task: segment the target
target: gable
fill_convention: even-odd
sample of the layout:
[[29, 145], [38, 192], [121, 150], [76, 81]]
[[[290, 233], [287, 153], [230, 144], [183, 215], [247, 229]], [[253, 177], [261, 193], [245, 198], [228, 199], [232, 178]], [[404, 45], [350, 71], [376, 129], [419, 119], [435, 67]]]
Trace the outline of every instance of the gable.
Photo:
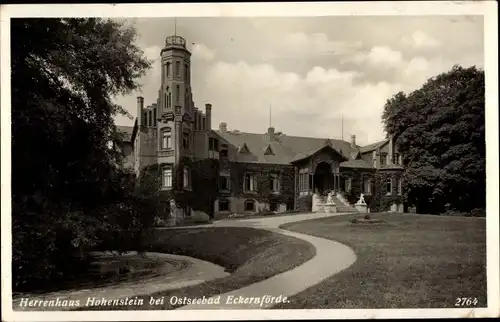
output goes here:
[[264, 155], [274, 155], [274, 153], [270, 145], [269, 144], [265, 150]]
[[250, 151], [246, 143], [242, 143], [244, 144], [238, 147], [238, 152], [241, 153], [250, 153]]

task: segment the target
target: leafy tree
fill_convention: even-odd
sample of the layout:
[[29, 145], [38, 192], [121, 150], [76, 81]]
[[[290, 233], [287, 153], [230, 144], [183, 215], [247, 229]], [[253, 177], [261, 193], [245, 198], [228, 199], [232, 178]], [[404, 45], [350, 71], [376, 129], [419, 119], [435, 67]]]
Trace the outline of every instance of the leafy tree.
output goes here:
[[475, 67], [465, 68], [455, 65], [450, 71], [429, 79], [421, 88], [407, 95], [400, 92], [386, 102], [382, 117], [387, 133], [393, 135], [403, 155], [406, 166], [404, 177], [409, 202], [415, 204], [420, 213], [440, 213], [450, 209], [459, 212], [469, 212], [476, 208], [485, 208], [486, 180], [485, 167], [485, 88], [484, 71]]
[[13, 273], [14, 288], [35, 280], [49, 279], [64, 275], [70, 268], [71, 254], [76, 251], [80, 253], [99, 242], [98, 231], [112, 224], [111, 217], [120, 209], [114, 204], [127, 196], [130, 183], [129, 176], [120, 170], [122, 158], [118, 150], [109, 146], [109, 142], [116, 142], [119, 138], [113, 123], [113, 118], [117, 113], [126, 114], [124, 109], [112, 102], [114, 96], [128, 93], [139, 88], [137, 79], [145, 74], [150, 65], [134, 42], [136, 35], [135, 30], [115, 21], [99, 19], [11, 19], [12, 133]]

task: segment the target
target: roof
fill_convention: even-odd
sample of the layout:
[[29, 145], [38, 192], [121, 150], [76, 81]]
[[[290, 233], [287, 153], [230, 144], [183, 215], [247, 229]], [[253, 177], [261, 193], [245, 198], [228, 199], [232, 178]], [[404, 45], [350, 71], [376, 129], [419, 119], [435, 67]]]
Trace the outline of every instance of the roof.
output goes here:
[[388, 142], [389, 142], [389, 139], [386, 139], [381, 141], [362, 147], [360, 147], [360, 153], [364, 153], [372, 151], [377, 149], [382, 146]]
[[355, 160], [349, 160], [342, 162], [341, 162], [339, 166], [345, 168], [367, 168], [372, 169], [373, 167], [363, 160], [361, 159], [357, 159]]
[[133, 126], [116, 126], [117, 130], [117, 132], [121, 133], [123, 136], [123, 141], [126, 142], [132, 142], [132, 139], [134, 128]]
[[[291, 162], [300, 160], [309, 156], [317, 152], [328, 145], [348, 159], [351, 153], [358, 150], [351, 147], [350, 143], [345, 141], [334, 139], [302, 137], [275, 134], [275, 139], [270, 141], [267, 134], [263, 134], [231, 131], [223, 132], [216, 130], [215, 133], [229, 143], [237, 148], [242, 147], [246, 145], [249, 151], [248, 153], [239, 153], [233, 161], [242, 162], [278, 164], [288, 164]], [[266, 150], [269, 146], [274, 154], [265, 154]]]

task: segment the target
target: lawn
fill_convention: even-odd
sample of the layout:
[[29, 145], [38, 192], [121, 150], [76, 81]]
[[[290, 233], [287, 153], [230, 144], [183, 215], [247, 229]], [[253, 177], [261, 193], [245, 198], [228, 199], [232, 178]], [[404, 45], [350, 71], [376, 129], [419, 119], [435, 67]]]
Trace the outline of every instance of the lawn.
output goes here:
[[[219, 227], [211, 228], [201, 228], [166, 230], [155, 230], [151, 237], [150, 245], [147, 251], [177, 254], [190, 256], [214, 263], [224, 267], [231, 275], [186, 288], [153, 293], [144, 297], [144, 305], [139, 307], [135, 306], [117, 306], [111, 309], [116, 310], [137, 310], [160, 309], [158, 306], [150, 306], [148, 302], [149, 296], [159, 297], [163, 296], [194, 297], [211, 296], [228, 292], [263, 280], [291, 269], [314, 257], [315, 249], [313, 245], [300, 239], [259, 229], [238, 227], [225, 228]], [[175, 308], [168, 303], [162, 309], [170, 309]], [[92, 309], [99, 310], [101, 307], [85, 307], [85, 310]], [[100, 309], [110, 309], [108, 306]]]
[[478, 298], [476, 307], [483, 307], [487, 306], [486, 295], [486, 222], [483, 218], [473, 218], [381, 213], [373, 214], [371, 218], [385, 220], [386, 224], [353, 224], [348, 221], [354, 218], [364, 218], [359, 214], [347, 215], [292, 223], [281, 226], [281, 228], [334, 240], [349, 246], [354, 250], [358, 258], [352, 266], [336, 275], [292, 297], [290, 303], [274, 307], [279, 309], [358, 308], [453, 308], [458, 297]]

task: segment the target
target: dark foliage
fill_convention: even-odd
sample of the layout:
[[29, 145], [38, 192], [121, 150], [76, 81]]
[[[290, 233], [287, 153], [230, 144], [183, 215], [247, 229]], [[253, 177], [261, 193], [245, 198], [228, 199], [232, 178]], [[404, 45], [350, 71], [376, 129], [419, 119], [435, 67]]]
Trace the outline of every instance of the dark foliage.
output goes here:
[[134, 214], [130, 210], [131, 205], [125, 202], [133, 192], [132, 175], [119, 169], [122, 159], [121, 152], [108, 144], [120, 140], [113, 123], [113, 115], [127, 113], [112, 101], [113, 96], [128, 93], [138, 88], [137, 79], [144, 74], [150, 64], [143, 56], [142, 51], [134, 45], [135, 31], [116, 22], [97, 19], [12, 19], [11, 24], [12, 129], [12, 184], [13, 288], [20, 288], [66, 276], [81, 264], [86, 250], [99, 244], [105, 235], [135, 226]]
[[407, 95], [400, 93], [387, 101], [383, 114], [383, 119], [387, 133], [394, 135], [406, 166], [403, 180], [407, 193], [408, 203], [416, 205], [418, 213], [427, 213], [438, 214], [447, 211], [464, 212], [468, 213], [477, 208], [484, 209], [486, 192], [485, 155], [485, 86], [484, 71], [475, 67], [465, 68], [454, 66], [452, 70], [429, 79], [421, 88]]

